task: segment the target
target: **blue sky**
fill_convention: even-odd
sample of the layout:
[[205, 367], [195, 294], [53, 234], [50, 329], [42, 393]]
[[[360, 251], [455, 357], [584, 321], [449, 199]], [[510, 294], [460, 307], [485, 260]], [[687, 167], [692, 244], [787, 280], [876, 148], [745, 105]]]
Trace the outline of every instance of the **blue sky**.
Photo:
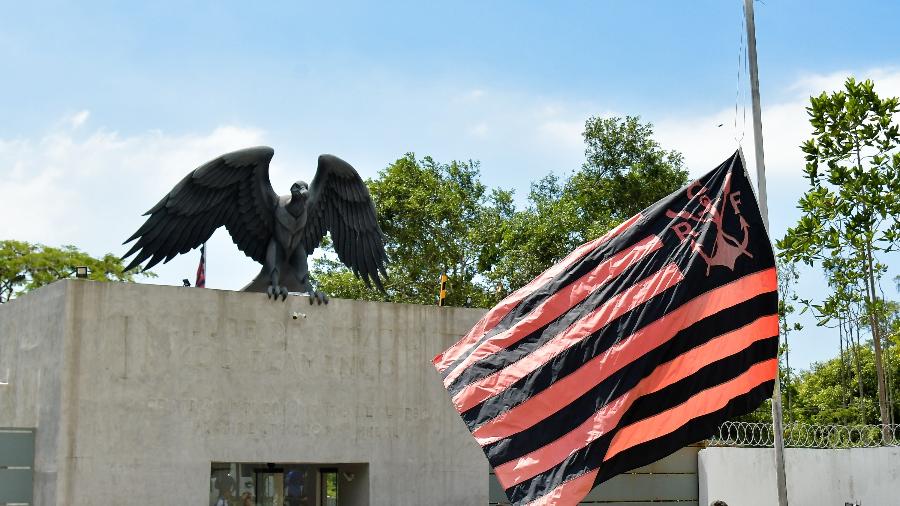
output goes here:
[[[94, 254], [125, 252], [120, 243], [141, 223], [141, 215], [189, 170], [228, 150], [268, 143], [277, 150], [271, 175], [276, 190], [284, 194], [293, 180], [312, 177], [316, 154], [333, 151], [352, 163], [369, 177], [406, 152], [449, 159], [480, 159], [485, 183], [526, 193], [530, 182], [552, 171], [564, 175], [582, 163], [581, 126], [589, 115], [639, 115], [655, 124], [662, 146], [682, 151], [694, 176], [709, 170], [740, 144], [752, 152], [747, 78], [738, 65], [743, 31], [740, 0], [679, 2], [467, 2], [8, 2], [0, 14], [0, 195], [6, 218], [0, 222], [0, 236], [58, 245], [72, 242]], [[798, 217], [794, 206], [803, 188], [802, 157], [796, 146], [809, 135], [803, 108], [810, 94], [837, 88], [846, 76], [872, 77], [882, 95], [900, 95], [900, 58], [894, 21], [900, 17], [898, 2], [769, 1], [755, 4], [772, 227], [777, 237]], [[215, 288], [239, 288], [259, 269], [220, 230], [209, 243], [208, 284]], [[810, 326], [793, 341], [792, 362], [802, 366], [836, 353], [836, 335]], [[192, 277], [198, 256], [192, 253], [157, 269], [159, 283], [178, 284], [183, 277]], [[816, 270], [804, 270], [800, 295], [813, 297], [825, 288]], [[900, 273], [900, 264], [892, 259], [888, 279]], [[884, 283], [887, 295], [897, 297], [890, 282]]]

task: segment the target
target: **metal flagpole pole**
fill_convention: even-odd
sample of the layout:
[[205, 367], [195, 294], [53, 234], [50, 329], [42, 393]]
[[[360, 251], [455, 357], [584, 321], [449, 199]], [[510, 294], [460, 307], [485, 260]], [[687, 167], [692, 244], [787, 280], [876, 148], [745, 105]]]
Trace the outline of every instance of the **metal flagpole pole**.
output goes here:
[[[758, 187], [759, 205], [762, 218], [768, 232], [769, 227], [766, 184], [761, 119], [761, 113], [758, 74], [753, 0], [744, 0], [747, 36], [752, 105], [753, 125]], [[773, 421], [776, 471], [779, 506], [788, 506], [784, 458], [784, 449], [782, 419], [782, 404], [779, 374], [776, 378], [772, 403], [772, 415]]]

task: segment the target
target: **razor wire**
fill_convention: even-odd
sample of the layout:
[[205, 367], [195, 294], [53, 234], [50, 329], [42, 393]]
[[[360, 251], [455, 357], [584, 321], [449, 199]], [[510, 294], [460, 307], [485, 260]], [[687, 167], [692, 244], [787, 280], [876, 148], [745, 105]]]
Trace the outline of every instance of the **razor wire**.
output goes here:
[[[900, 424], [884, 425], [842, 425], [787, 423], [783, 425], [784, 431], [784, 446], [795, 448], [820, 448], [824, 449], [881, 447], [888, 446], [900, 446]], [[772, 447], [774, 443], [774, 433], [773, 424], [760, 422], [744, 422], [728, 421], [719, 426], [717, 433], [707, 440], [708, 446], [761, 447]]]

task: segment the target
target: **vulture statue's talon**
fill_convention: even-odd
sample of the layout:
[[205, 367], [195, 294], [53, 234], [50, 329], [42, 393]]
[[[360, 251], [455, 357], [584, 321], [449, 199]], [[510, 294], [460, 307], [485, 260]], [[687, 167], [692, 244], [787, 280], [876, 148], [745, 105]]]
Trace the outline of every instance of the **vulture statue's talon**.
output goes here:
[[316, 291], [312, 291], [309, 295], [309, 301], [310, 305], [315, 303], [319, 305], [324, 304], [328, 305], [328, 296], [324, 292]]
[[284, 302], [289, 293], [286, 287], [277, 285], [271, 285], [266, 289], [267, 298], [276, 300], [277, 301], [280, 296]]

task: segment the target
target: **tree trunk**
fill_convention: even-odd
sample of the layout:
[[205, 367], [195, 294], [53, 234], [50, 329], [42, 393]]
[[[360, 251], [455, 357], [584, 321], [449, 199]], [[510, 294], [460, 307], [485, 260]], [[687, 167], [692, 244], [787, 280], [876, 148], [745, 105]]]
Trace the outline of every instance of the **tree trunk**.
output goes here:
[[854, 326], [856, 326], [856, 338], [854, 341], [853, 332], [853, 328], [850, 329], [851, 353], [855, 363], [857, 375], [861, 422], [864, 426], [867, 421], [864, 402], [865, 398], [864, 391], [863, 380], [859, 355], [860, 346], [859, 341], [859, 331], [858, 322], [854, 322]]
[[892, 425], [895, 424], [894, 409], [894, 395], [891, 387], [894, 382], [891, 364], [890, 360], [890, 356], [887, 352], [887, 346], [885, 349], [885, 357], [887, 366], [885, 375], [888, 406], [889, 419], [888, 423]]
[[[839, 353], [840, 367], [839, 371], [841, 386], [842, 407], [846, 410], [848, 406], [847, 397], [848, 399], [847, 390], [847, 374], [845, 361], [844, 340], [844, 322], [840, 317], [838, 326], [839, 332]], [[841, 421], [843, 423], [847, 423], [842, 412]]]
[[791, 407], [790, 378], [789, 348], [788, 337], [788, 332], [787, 329], [784, 333], [785, 349], [785, 385], [787, 405], [788, 422], [793, 424], [793, 419]]
[[886, 388], [888, 395], [888, 407], [892, 426], [897, 423], [896, 416], [896, 378], [895, 374], [896, 370], [896, 350], [892, 355], [891, 351], [895, 345], [894, 340], [895, 336], [889, 329], [895, 328], [896, 320], [892, 320], [888, 325], [884, 336], [885, 348], [886, 378]]
[[880, 322], [877, 313], [878, 309], [876, 306], [877, 298], [875, 289], [874, 272], [873, 262], [871, 248], [871, 243], [866, 244], [867, 268], [867, 281], [866, 286], [869, 322], [872, 332], [875, 355], [875, 361], [877, 381], [879, 406], [881, 422], [883, 426], [883, 431], [886, 443], [890, 435], [890, 432], [886, 425], [890, 419], [888, 409], [884, 371], [882, 356], [881, 329]]

